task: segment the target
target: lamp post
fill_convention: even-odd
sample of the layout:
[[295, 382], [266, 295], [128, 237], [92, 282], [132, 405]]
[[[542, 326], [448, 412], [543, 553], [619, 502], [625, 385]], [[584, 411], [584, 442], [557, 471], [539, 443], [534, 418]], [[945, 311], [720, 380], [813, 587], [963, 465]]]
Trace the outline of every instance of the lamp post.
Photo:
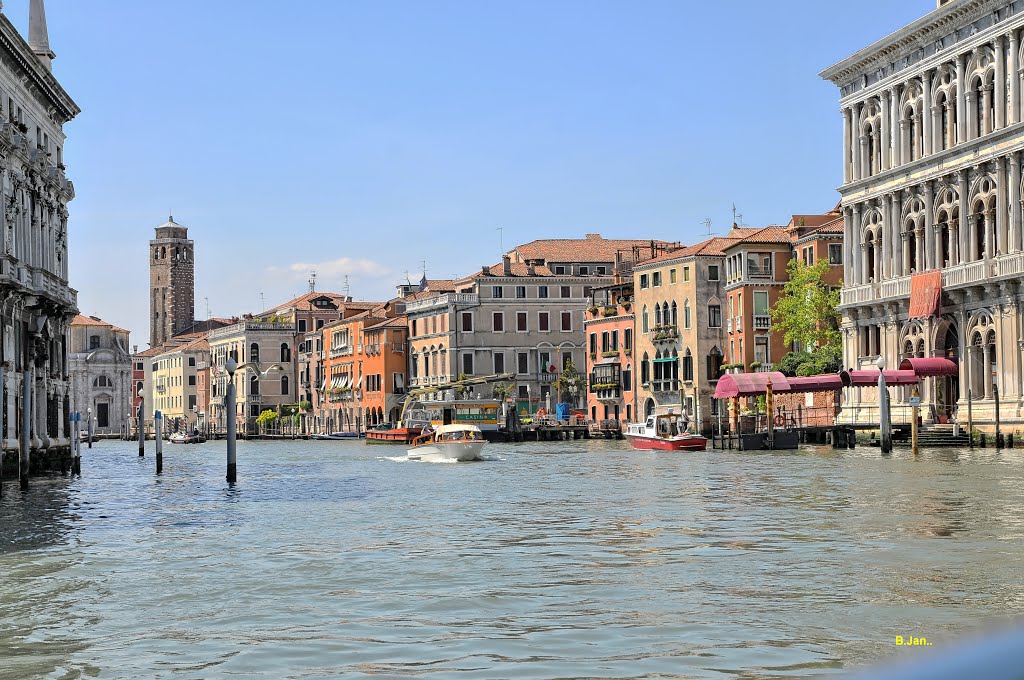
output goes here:
[[226, 479], [229, 484], [234, 484], [236, 480], [236, 443], [235, 392], [234, 375], [239, 365], [233, 357], [229, 357], [224, 365], [229, 377], [225, 397], [225, 409], [227, 416], [227, 434], [227, 464]]
[[87, 409], [88, 419], [87, 425], [88, 441], [88, 448], [91, 449], [93, 441], [93, 427], [92, 410], [91, 406]]
[[528, 418], [532, 419], [532, 402], [530, 394], [531, 391], [529, 383], [526, 386], [528, 414]]
[[163, 416], [162, 411], [156, 410], [154, 416], [155, 441], [156, 461], [156, 470], [157, 474], [162, 473], [163, 460], [162, 453], [162, 446], [163, 436], [162, 432]]

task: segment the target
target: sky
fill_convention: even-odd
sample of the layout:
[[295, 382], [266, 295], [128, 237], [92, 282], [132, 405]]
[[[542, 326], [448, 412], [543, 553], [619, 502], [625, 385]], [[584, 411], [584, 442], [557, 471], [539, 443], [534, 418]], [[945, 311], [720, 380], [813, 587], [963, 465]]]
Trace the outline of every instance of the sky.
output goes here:
[[[202, 0], [47, 0], [47, 12], [55, 75], [84, 111], [66, 129], [65, 160], [78, 197], [71, 203], [69, 269], [82, 311], [131, 330], [133, 345], [148, 347], [148, 242], [171, 213], [196, 242], [196, 319], [258, 312], [306, 291], [310, 271], [318, 272], [317, 291], [347, 292], [361, 300], [388, 300], [405, 277], [455, 278], [499, 261], [502, 250], [538, 238], [574, 238], [595, 232], [609, 238], [656, 238], [693, 244], [712, 232], [724, 235], [733, 221], [733, 205], [749, 227], [785, 223], [792, 214], [828, 211], [839, 201], [841, 125], [836, 87], [818, 78], [819, 71], [935, 9], [935, 0], [784, 1], [619, 0], [500, 1]], [[29, 0], [4, 0], [3, 11], [26, 36]]]

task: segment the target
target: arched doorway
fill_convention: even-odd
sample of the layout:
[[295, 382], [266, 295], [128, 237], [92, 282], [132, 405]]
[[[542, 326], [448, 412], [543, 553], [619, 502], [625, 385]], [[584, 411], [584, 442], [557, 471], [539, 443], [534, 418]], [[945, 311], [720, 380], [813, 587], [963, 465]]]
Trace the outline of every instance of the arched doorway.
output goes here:
[[644, 405], [645, 418], [653, 415], [655, 410], [656, 405], [653, 398], [647, 398]]
[[[951, 421], [957, 410], [957, 406], [960, 396], [959, 376], [943, 376], [935, 379], [935, 402], [936, 414], [940, 421]], [[949, 323], [944, 334], [940, 335], [940, 356], [948, 359], [959, 366], [960, 360], [959, 333], [955, 324]]]

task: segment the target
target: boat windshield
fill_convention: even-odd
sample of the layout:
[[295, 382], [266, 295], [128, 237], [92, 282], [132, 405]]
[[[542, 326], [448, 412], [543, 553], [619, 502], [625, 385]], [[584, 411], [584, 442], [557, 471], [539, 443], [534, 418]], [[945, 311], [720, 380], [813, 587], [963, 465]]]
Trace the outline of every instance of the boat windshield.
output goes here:
[[456, 431], [444, 433], [442, 436], [442, 441], [452, 441], [475, 440], [479, 438], [478, 432], [472, 431], [456, 430]]

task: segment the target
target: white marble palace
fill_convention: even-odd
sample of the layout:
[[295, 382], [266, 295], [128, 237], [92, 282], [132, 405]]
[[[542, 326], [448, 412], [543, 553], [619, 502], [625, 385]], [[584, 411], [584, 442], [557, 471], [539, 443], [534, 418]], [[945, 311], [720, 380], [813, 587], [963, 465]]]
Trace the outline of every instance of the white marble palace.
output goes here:
[[[975, 422], [993, 422], [996, 389], [1001, 397], [1000, 415], [1004, 422], [1024, 420], [1024, 377], [1021, 345], [1024, 295], [1024, 225], [1022, 219], [1024, 52], [1021, 48], [1024, 2], [1009, 0], [941, 0], [934, 11], [824, 71], [821, 76], [839, 86], [844, 127], [842, 204], [845, 218], [845, 282], [842, 298], [845, 365], [851, 368], [867, 367], [881, 354], [888, 370], [907, 357], [946, 357], [958, 365], [958, 374], [924, 380], [925, 417], [940, 419], [956, 414], [965, 422], [967, 390], [971, 390]], [[847, 402], [843, 410], [877, 406], [876, 395], [866, 389]]]
[[67, 234], [68, 218], [67, 204], [74, 198], [74, 187], [65, 175], [63, 126], [81, 111], [51, 73], [51, 61], [55, 56], [49, 47], [43, 0], [31, 0], [29, 41], [24, 40], [0, 8], [0, 199], [3, 203], [0, 218], [3, 251], [0, 255], [0, 318], [2, 337], [0, 360], [3, 405], [0, 426], [2, 445], [6, 451], [18, 451], [23, 427], [22, 407], [27, 379], [31, 396], [29, 419], [33, 468], [47, 457], [34, 455], [45, 450], [62, 451], [68, 449], [69, 375], [67, 344], [70, 323], [77, 312], [76, 292], [68, 286]]

